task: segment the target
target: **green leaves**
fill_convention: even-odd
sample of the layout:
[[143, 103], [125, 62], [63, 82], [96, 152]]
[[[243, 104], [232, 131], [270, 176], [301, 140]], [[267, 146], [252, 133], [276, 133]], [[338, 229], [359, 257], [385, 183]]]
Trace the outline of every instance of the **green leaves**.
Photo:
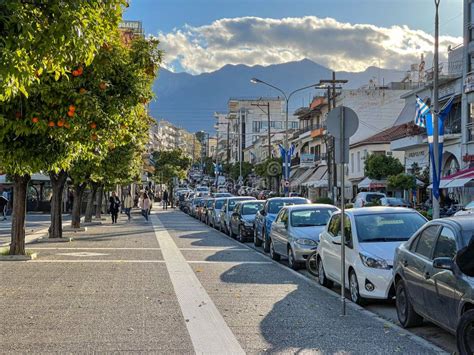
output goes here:
[[388, 177], [388, 186], [390, 189], [399, 190], [411, 190], [416, 188], [416, 180], [415, 176], [403, 173], [399, 173], [401, 174], [393, 175]]
[[391, 156], [381, 155], [377, 154], [369, 155], [365, 161], [365, 166], [364, 170], [367, 177], [378, 180], [389, 177], [387, 176], [397, 175], [404, 172], [404, 167], [398, 159]]

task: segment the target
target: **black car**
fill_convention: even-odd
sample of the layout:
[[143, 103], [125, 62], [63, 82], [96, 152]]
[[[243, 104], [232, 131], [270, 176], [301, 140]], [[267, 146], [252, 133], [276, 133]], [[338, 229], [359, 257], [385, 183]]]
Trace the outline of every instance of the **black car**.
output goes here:
[[235, 207], [230, 219], [230, 233], [231, 237], [236, 236], [237, 240], [243, 242], [248, 240], [252, 240], [254, 231], [254, 223], [255, 217], [258, 211], [263, 208], [264, 202], [265, 201], [252, 200], [248, 201], [238, 202]]
[[201, 212], [200, 220], [205, 223], [209, 225], [210, 211], [213, 207], [213, 206], [215, 199], [216, 198], [205, 198], [203, 201], [203, 208]]
[[[474, 217], [452, 217], [454, 218], [438, 219], [427, 223], [408, 240], [396, 249], [394, 263], [394, 279], [396, 290], [396, 300], [397, 312], [400, 323], [405, 327], [420, 325], [426, 319], [455, 334], [460, 354], [474, 354], [474, 276]], [[470, 268], [466, 268], [466, 258]], [[464, 256], [470, 253], [468, 258]]]

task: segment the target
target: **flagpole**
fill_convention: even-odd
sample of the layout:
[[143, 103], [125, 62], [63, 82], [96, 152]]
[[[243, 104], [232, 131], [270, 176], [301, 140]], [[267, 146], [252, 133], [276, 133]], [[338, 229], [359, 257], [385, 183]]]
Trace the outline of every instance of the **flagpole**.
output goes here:
[[[436, 176], [440, 170], [439, 163], [440, 165], [439, 154], [439, 124], [438, 120], [439, 108], [439, 102], [438, 83], [439, 79], [438, 75], [439, 57], [439, 15], [438, 13], [440, 0], [434, 0], [435, 6], [435, 41], [433, 67], [433, 115], [433, 171], [433, 176]], [[433, 193], [433, 219], [439, 218], [440, 211], [439, 194], [437, 198], [435, 193]], [[435, 192], [435, 187], [434, 185], [435, 179], [433, 179], [433, 187], [432, 191]], [[437, 176], [438, 182], [442, 176]]]

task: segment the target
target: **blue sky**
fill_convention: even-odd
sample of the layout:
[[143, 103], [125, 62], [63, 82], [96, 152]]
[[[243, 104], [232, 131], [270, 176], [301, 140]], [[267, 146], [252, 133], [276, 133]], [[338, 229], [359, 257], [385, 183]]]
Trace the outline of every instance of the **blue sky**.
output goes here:
[[[124, 17], [131, 20], [141, 20], [147, 34], [157, 35], [161, 40], [166, 54], [166, 68], [176, 71], [185, 71], [196, 74], [215, 70], [226, 64], [266, 65], [301, 59], [305, 57], [338, 70], [347, 70], [350, 65], [357, 71], [377, 62], [383, 67], [405, 66], [423, 53], [428, 57], [433, 33], [434, 0], [215, 0], [131, 0]], [[458, 45], [462, 31], [462, 0], [441, 0], [440, 13], [440, 34], [446, 37], [441, 41], [442, 50], [446, 51], [448, 45]], [[355, 60], [347, 61], [348, 56], [354, 56]], [[287, 22], [278, 23], [285, 18], [290, 18]], [[313, 31], [308, 31], [308, 26], [312, 26]], [[328, 17], [331, 21], [322, 21]]]

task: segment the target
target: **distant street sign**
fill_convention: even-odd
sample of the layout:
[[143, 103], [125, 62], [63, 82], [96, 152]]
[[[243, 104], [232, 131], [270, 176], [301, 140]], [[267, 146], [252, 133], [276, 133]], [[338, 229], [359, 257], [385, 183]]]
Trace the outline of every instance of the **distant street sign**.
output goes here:
[[350, 108], [343, 106], [339, 106], [329, 112], [327, 119], [327, 130], [332, 136], [336, 138], [335, 151], [335, 161], [339, 164], [343, 163], [344, 164], [349, 162], [349, 138], [355, 134], [359, 126], [359, 120], [357, 114]]

